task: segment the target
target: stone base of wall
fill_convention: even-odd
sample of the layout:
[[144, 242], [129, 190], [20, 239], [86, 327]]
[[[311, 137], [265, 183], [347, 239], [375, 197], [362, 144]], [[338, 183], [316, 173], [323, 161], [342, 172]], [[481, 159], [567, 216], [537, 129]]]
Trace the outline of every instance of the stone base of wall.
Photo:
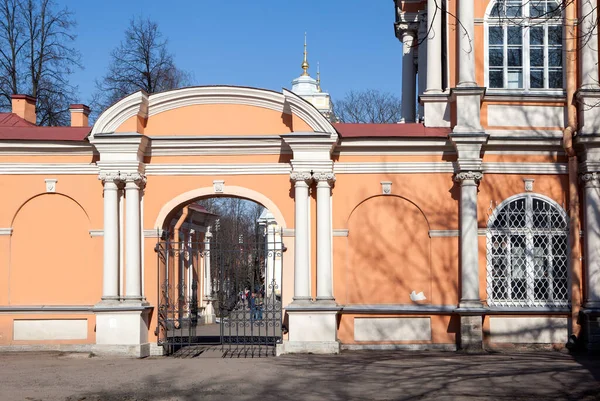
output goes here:
[[585, 348], [589, 351], [597, 352], [600, 351], [600, 310], [595, 309], [593, 310], [584, 310], [582, 318], [583, 318], [583, 336], [584, 344]]
[[460, 316], [460, 350], [468, 352], [483, 352], [483, 337], [482, 316], [475, 315], [471, 316]]

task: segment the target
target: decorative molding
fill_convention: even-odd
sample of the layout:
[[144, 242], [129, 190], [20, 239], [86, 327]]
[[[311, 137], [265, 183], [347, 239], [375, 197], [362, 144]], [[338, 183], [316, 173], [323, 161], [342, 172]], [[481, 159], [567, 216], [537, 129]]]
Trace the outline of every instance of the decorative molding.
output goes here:
[[71, 306], [67, 305], [38, 305], [36, 306], [0, 306], [0, 313], [14, 313], [33, 312], [37, 313], [44, 312], [91, 312], [93, 308], [93, 305], [75, 305]]
[[126, 178], [126, 174], [122, 173], [118, 171], [101, 171], [98, 175], [98, 179], [104, 182], [114, 182], [119, 183], [124, 182]]
[[0, 236], [11, 236], [13, 232], [13, 228], [0, 228]]
[[533, 179], [529, 179], [525, 178], [523, 179], [524, 183], [524, 188], [525, 192], [533, 192], [534, 185], [533, 185], [535, 180]]
[[316, 172], [312, 174], [312, 179], [317, 183], [321, 181], [327, 182], [330, 186], [331, 185], [336, 181], [335, 174], [331, 172]]
[[295, 229], [288, 228], [284, 228], [283, 230], [282, 228], [282, 237], [294, 237], [295, 235]]
[[77, 175], [98, 174], [99, 170], [98, 166], [94, 164], [80, 163], [0, 163], [0, 175], [73, 175]]
[[147, 118], [148, 114], [148, 106], [149, 98], [148, 94], [143, 91], [138, 91], [122, 99], [110, 107], [99, 116], [94, 125], [89, 136], [92, 140], [98, 133], [112, 133], [128, 119], [137, 115], [143, 118]]
[[457, 309], [456, 305], [435, 305], [423, 304], [419, 305], [405, 304], [377, 304], [373, 305], [343, 305], [341, 308], [341, 313], [364, 314], [443, 314], [448, 314], [452, 313]]
[[224, 180], [214, 180], [213, 183], [213, 189], [215, 193], [223, 193], [224, 191]]
[[483, 163], [483, 172], [487, 174], [568, 174], [568, 167], [566, 163], [519, 163], [513, 162], [509, 163], [495, 162], [489, 162], [487, 163]]
[[348, 237], [349, 233], [349, 230], [347, 229], [333, 229], [332, 233], [333, 235], [333, 237]]
[[390, 181], [381, 181], [382, 190], [382, 194], [387, 195], [391, 194], [392, 192], [392, 182]]
[[45, 182], [46, 192], [51, 193], [55, 193], [56, 191], [56, 184], [58, 180], [56, 179], [46, 179], [44, 180]]
[[407, 173], [411, 174], [424, 173], [454, 173], [454, 168], [453, 163], [449, 162], [339, 162], [334, 164], [334, 172], [337, 174], [362, 174], [385, 173]]
[[479, 183], [483, 178], [483, 174], [481, 172], [473, 171], [464, 171], [456, 174], [453, 178], [455, 182], [462, 182], [470, 180], [475, 181], [475, 183]]
[[294, 171], [290, 173], [290, 180], [294, 182], [303, 181], [307, 183], [308, 184], [311, 180], [312, 182], [312, 174], [309, 172], [298, 171]]
[[143, 234], [145, 238], [161, 238], [164, 232], [164, 230], [160, 229], [152, 229], [148, 230], [143, 230]]
[[292, 167], [287, 163], [265, 163], [243, 164], [174, 164], [150, 164], [146, 165], [145, 172], [147, 176], [193, 175], [207, 175], [211, 176], [220, 175], [286, 175], [290, 173]]
[[228, 136], [170, 136], [166, 137], [150, 137], [151, 143], [144, 154], [147, 156], [173, 156], [206, 155], [252, 155], [259, 154], [263, 155], [268, 154], [292, 154], [291, 150], [282, 140], [281, 135], [247, 136], [238, 136], [234, 135]]
[[283, 89], [283, 95], [285, 98], [285, 103], [289, 105], [292, 112], [298, 116], [316, 132], [328, 133], [333, 138], [337, 140], [338, 136], [337, 132], [330, 122], [310, 103], [304, 99], [289, 90]]
[[[429, 230], [429, 234], [430, 238], [443, 237], [459, 237], [460, 235], [460, 230]], [[485, 228], [478, 228], [477, 233], [478, 236], [486, 236], [487, 234], [487, 229]]]
[[600, 174], [595, 172], [589, 172], [580, 175], [580, 179], [584, 184], [586, 188], [599, 188], [600, 186]]
[[46, 154], [50, 154], [54, 156], [73, 156], [78, 155], [92, 156], [96, 153], [94, 146], [88, 142], [84, 141], [79, 142], [49, 141], [17, 141], [4, 140], [0, 142], [0, 154], [6, 156], [22, 156]]
[[104, 233], [103, 229], [93, 229], [89, 230], [90, 237], [101, 237], [105, 234]]

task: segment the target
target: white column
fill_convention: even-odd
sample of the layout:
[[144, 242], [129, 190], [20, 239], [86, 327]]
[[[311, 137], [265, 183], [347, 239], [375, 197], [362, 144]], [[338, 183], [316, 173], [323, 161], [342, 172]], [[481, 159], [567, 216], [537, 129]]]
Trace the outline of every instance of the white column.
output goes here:
[[139, 301], [142, 299], [141, 286], [141, 241], [140, 218], [140, 188], [145, 178], [139, 173], [127, 174], [125, 189], [126, 207], [126, 273], [126, 290], [125, 299]]
[[592, 172], [594, 173], [585, 173], [581, 177], [585, 185], [584, 191], [585, 195], [584, 202], [584, 225], [585, 257], [586, 266], [585, 273], [585, 286], [586, 290], [584, 306], [587, 308], [600, 308], [600, 173]]
[[331, 215], [331, 185], [335, 180], [335, 175], [332, 173], [314, 173], [313, 178], [317, 183], [317, 284], [317, 301], [333, 301], [333, 275], [331, 262], [332, 258], [332, 238]]
[[477, 186], [479, 181], [483, 178], [483, 174], [479, 172], [466, 171], [456, 174], [455, 181], [460, 182], [461, 187], [460, 206], [460, 243], [461, 265], [461, 294], [460, 307], [482, 307], [479, 292], [479, 273], [477, 221]]
[[441, 55], [442, 51], [442, 19], [441, 0], [427, 0], [427, 26], [428, 30], [427, 43], [427, 77], [426, 82], [427, 92], [441, 92], [442, 88], [442, 59]]
[[597, 2], [594, 0], [580, 0], [580, 17], [579, 30], [581, 53], [581, 87], [586, 88], [597, 89], [599, 76], [598, 73], [598, 39], [597, 32], [598, 28], [597, 13]]
[[206, 300], [210, 300], [212, 295], [211, 267], [210, 239], [212, 238], [211, 228], [210, 225], [207, 229], [205, 236], [204, 249], [204, 295]]
[[102, 300], [118, 300], [120, 295], [119, 292], [119, 238], [118, 185], [121, 181], [121, 176], [117, 173], [101, 173], [98, 178], [103, 181], [104, 189], [104, 218], [103, 239], [104, 243], [103, 256], [103, 289]]
[[305, 301], [311, 299], [310, 286], [310, 278], [309, 247], [310, 231], [308, 214], [309, 208], [309, 183], [311, 180], [311, 174], [307, 172], [291, 172], [291, 180], [295, 182], [295, 223], [294, 252], [294, 294], [293, 299], [296, 301]]
[[414, 57], [414, 47], [416, 40], [416, 32], [413, 30], [405, 29], [402, 33], [403, 52], [402, 61], [402, 97], [401, 101], [402, 121], [406, 123], [410, 123], [415, 122], [415, 110], [416, 88], [415, 60]]
[[476, 87], [475, 76], [474, 19], [474, 0], [459, 0], [458, 15], [458, 21], [460, 21], [456, 29], [459, 30], [459, 76], [458, 87]]

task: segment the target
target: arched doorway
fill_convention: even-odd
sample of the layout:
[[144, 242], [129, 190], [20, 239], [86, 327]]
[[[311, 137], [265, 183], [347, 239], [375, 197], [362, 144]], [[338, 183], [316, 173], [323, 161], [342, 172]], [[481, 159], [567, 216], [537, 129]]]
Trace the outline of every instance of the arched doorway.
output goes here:
[[283, 252], [282, 227], [275, 218], [278, 211], [272, 212], [261, 203], [238, 195], [224, 194], [216, 196], [212, 194], [189, 199], [189, 195], [178, 198], [173, 209], [164, 215], [161, 225], [161, 235], [156, 245], [159, 273], [158, 341], [168, 354], [176, 353], [190, 355], [202, 353], [209, 347], [220, 346], [222, 351], [231, 355], [247, 355], [275, 354], [275, 346], [282, 341], [283, 326], [282, 287]]

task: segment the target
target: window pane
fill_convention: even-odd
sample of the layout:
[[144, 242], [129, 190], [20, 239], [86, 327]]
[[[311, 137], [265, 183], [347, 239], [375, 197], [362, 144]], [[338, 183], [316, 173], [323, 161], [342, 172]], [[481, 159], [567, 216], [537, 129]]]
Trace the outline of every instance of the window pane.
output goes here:
[[562, 12], [562, 7], [567, 4], [565, 3], [563, 6], [562, 2], [559, 2], [552, 0], [548, 2], [547, 3], [546, 18], [551, 18], [560, 17]]
[[533, 67], [542, 67], [544, 66], [543, 53], [543, 48], [531, 48], [530, 51], [530, 65]]
[[530, 8], [530, 17], [535, 18], [542, 16], [545, 14], [545, 1], [541, 0], [533, 1], [533, 0], [529, 2]]
[[548, 44], [551, 45], [562, 45], [562, 26], [558, 25], [557, 26], [551, 25], [553, 26], [548, 26]]
[[502, 4], [500, 2], [496, 2], [493, 7], [490, 14], [493, 17], [500, 17], [501, 13], [500, 9], [501, 9], [500, 5]]
[[502, 88], [503, 86], [503, 71], [501, 70], [490, 70], [489, 75], [489, 84], [490, 88]]
[[497, 66], [501, 67], [504, 65], [503, 50], [502, 48], [490, 48], [489, 51], [489, 65], [492, 66]]
[[534, 300], [546, 300], [550, 299], [549, 283], [547, 279], [537, 279], [535, 280], [534, 291]]
[[520, 48], [508, 48], [507, 51], [508, 65], [509, 67], [514, 66], [522, 66], [522, 49]]
[[492, 298], [495, 299], [508, 299], [508, 289], [507, 280], [505, 279], [494, 279], [492, 283]]
[[552, 49], [548, 49], [548, 55], [549, 59], [548, 64], [551, 67], [558, 67], [562, 66], [562, 49], [558, 48], [550, 48]]
[[544, 43], [544, 28], [540, 26], [535, 26], [537, 27], [531, 27], [530, 30], [530, 43], [533, 45], [543, 45]]
[[544, 88], [544, 85], [543, 70], [537, 69], [539, 70], [533, 70], [533, 68], [530, 72], [530, 87], [533, 88]]
[[518, 17], [522, 16], [522, 6], [520, 1], [517, 2], [509, 1], [506, 6], [506, 16], [509, 17]]
[[549, 83], [548, 87], [551, 88], [563, 88], [563, 75], [562, 70], [557, 70], [559, 71], [549, 71]]
[[520, 70], [509, 70], [507, 74], [507, 87], [510, 88], [521, 88], [523, 87], [522, 78], [522, 70], [518, 69]]
[[507, 43], [510, 44], [522, 44], [522, 27], [518, 26], [508, 26], [507, 29]]
[[503, 28], [501, 27], [495, 26], [497, 27], [490, 27], [489, 30], [489, 44], [492, 45], [503, 45]]

